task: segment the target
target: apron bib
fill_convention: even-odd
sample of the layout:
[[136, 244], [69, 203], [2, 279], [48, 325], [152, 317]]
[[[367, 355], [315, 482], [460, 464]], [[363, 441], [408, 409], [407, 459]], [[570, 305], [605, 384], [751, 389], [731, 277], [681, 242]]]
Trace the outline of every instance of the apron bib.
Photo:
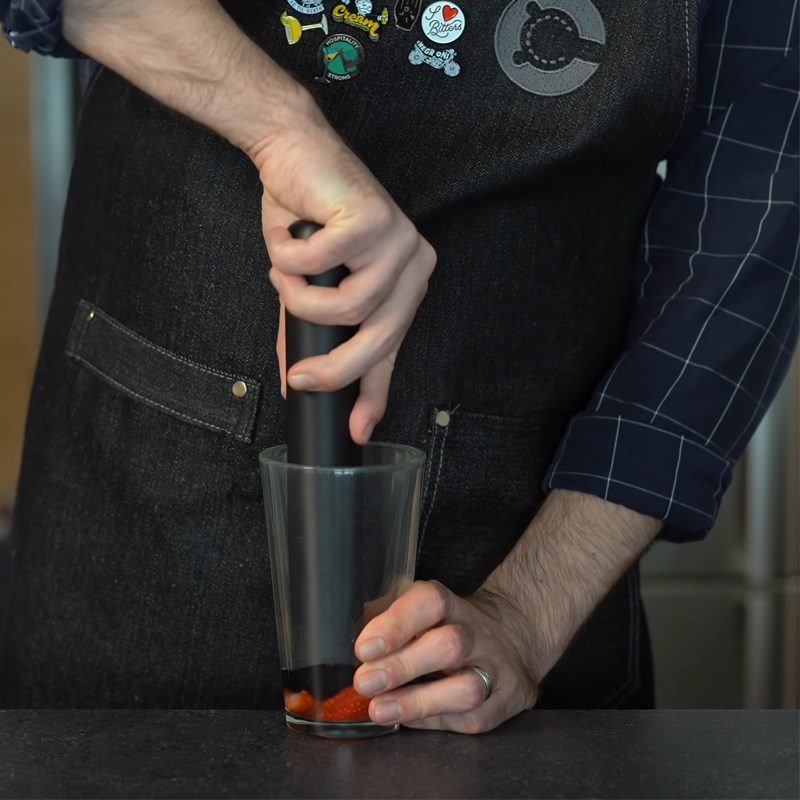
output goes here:
[[[541, 480], [570, 417], [580, 410], [621, 347], [633, 300], [633, 268], [640, 230], [654, 189], [656, 164], [681, 128], [693, 94], [696, 7], [688, 0], [462, 0], [452, 3], [291, 0], [231, 0], [224, 5], [242, 28], [313, 93], [332, 124], [439, 252], [438, 266], [397, 359], [387, 411], [372, 438], [414, 444], [427, 452], [416, 577], [438, 579], [458, 593], [471, 593], [510, 550], [541, 503]], [[8, 706], [281, 707], [282, 699], [257, 454], [285, 440], [285, 415], [274, 348], [279, 310], [260, 229], [260, 184], [250, 161], [221, 138], [155, 102], [106, 69], [100, 71], [85, 97], [62, 239], [59, 270], [32, 394], [15, 522], [16, 558], [2, 677]], [[609, 595], [545, 682], [541, 705], [582, 707], [650, 703], [646, 635], [635, 569]]]

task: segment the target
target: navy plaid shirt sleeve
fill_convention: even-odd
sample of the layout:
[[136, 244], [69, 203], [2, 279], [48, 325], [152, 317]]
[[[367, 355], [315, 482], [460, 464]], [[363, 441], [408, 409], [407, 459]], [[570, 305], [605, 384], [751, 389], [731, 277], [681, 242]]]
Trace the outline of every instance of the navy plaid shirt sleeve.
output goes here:
[[681, 139], [668, 155], [668, 170], [648, 213], [638, 257], [639, 298], [623, 352], [597, 387], [587, 408], [572, 419], [546, 476], [545, 490], [558, 487], [594, 494], [666, 522], [660, 538], [676, 542], [701, 538], [713, 524], [734, 466], [786, 375], [798, 333], [798, 250], [800, 246], [800, 207], [798, 203], [798, 0], [718, 0], [708, 5], [699, 48], [697, 99]]
[[0, 0], [0, 22], [4, 38], [14, 47], [23, 51], [34, 51], [44, 55], [59, 57], [82, 57], [81, 53], [71, 46], [62, 36], [61, 0]]

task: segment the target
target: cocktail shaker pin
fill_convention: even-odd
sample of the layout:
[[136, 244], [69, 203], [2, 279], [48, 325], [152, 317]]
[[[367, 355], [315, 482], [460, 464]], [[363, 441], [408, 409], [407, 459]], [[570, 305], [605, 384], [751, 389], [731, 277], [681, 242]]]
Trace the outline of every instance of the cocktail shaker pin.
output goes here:
[[323, 13], [318, 23], [304, 25], [295, 17], [290, 15], [286, 12], [283, 12], [280, 18], [285, 30], [287, 41], [291, 46], [295, 44], [300, 40], [303, 31], [320, 28], [324, 34], [328, 35], [328, 24], [327, 19]]
[[414, 26], [421, 12], [421, 4], [422, 0], [397, 0], [394, 9], [395, 22], [397, 27], [401, 29], [410, 31]]

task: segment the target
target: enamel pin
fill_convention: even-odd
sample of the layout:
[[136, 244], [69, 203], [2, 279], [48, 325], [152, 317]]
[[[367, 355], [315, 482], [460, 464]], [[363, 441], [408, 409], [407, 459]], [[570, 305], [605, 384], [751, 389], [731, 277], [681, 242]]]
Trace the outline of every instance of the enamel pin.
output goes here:
[[464, 31], [465, 21], [463, 11], [455, 3], [435, 2], [428, 6], [422, 14], [421, 23], [422, 30], [426, 37], [437, 44], [445, 44], [450, 43], [458, 39]]
[[290, 6], [296, 11], [302, 14], [313, 15], [322, 13], [324, 9], [324, 2], [320, 2], [319, 0], [287, 0]]
[[414, 26], [418, 18], [421, 11], [421, 0], [397, 0], [394, 7], [395, 24], [400, 29], [410, 31]]
[[364, 49], [358, 40], [346, 34], [335, 34], [326, 38], [321, 44], [318, 51], [318, 61], [322, 74], [316, 77], [317, 81], [324, 83], [331, 83], [331, 81], [345, 81], [357, 76], [363, 70], [364, 60]]
[[324, 34], [328, 35], [328, 26], [327, 19], [323, 13], [320, 22], [312, 24], [303, 25], [298, 19], [283, 11], [280, 20], [284, 27], [286, 35], [287, 41], [290, 45], [296, 44], [300, 39], [304, 31], [315, 29], [321, 29]]
[[448, 77], [455, 77], [460, 73], [461, 69], [460, 65], [455, 61], [456, 51], [451, 48], [443, 50], [436, 50], [426, 45], [421, 41], [418, 40], [409, 55], [409, 60], [411, 64], [416, 65], [427, 64], [436, 69], [441, 69]]
[[[373, 20], [361, 13], [350, 12], [344, 4], [339, 4], [334, 7], [332, 11], [332, 15], [335, 20], [368, 33], [371, 41], [378, 41], [380, 36], [380, 30], [383, 20], [388, 20], [388, 12]], [[362, 8], [357, 1], [357, 8]], [[371, 10], [372, 6], [369, 2], [369, 7]]]

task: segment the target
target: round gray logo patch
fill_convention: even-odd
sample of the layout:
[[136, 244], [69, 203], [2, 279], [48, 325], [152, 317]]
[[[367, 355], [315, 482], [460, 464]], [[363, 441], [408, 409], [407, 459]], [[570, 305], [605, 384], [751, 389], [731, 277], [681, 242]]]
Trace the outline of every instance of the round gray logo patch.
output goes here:
[[600, 51], [606, 40], [605, 26], [599, 12], [591, 0], [512, 0], [502, 12], [495, 31], [495, 49], [499, 64], [507, 76], [522, 89], [537, 95], [554, 96], [566, 94], [582, 86], [598, 69]]

